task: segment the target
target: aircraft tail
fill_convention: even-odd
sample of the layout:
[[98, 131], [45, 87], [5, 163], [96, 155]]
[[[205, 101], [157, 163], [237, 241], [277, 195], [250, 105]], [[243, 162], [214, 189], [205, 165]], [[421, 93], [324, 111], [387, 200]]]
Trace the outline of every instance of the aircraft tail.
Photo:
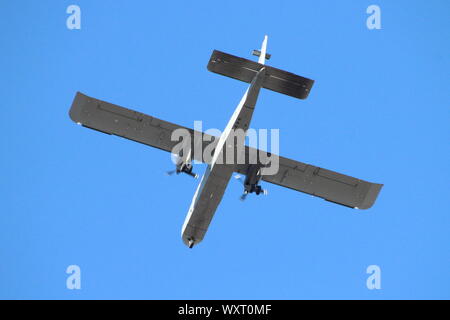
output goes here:
[[267, 36], [265, 36], [261, 50], [254, 50], [252, 54], [259, 57], [258, 62], [239, 57], [216, 50], [214, 50], [211, 56], [207, 67], [209, 71], [249, 83], [250, 83], [258, 72], [264, 67], [266, 68], [266, 76], [262, 86], [264, 88], [290, 96], [301, 99], [306, 99], [314, 83], [314, 80], [302, 77], [286, 71], [268, 66], [265, 66], [265, 61], [270, 59], [271, 55], [267, 53]]
[[270, 54], [267, 54], [267, 44], [268, 38], [267, 34], [264, 38], [261, 49], [260, 51], [256, 50], [253, 51], [253, 55], [259, 56], [258, 63], [263, 64], [264, 66], [266, 58], [268, 60], [269, 60], [271, 56]]

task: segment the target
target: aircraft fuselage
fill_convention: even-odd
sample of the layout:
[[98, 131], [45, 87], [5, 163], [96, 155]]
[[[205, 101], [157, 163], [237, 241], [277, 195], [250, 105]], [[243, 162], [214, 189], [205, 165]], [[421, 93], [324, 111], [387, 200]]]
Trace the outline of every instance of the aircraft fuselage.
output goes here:
[[[229, 144], [231, 135], [233, 135], [235, 130], [241, 129], [245, 132], [248, 130], [259, 93], [263, 83], [265, 75], [265, 70], [263, 67], [255, 76], [250, 86], [245, 93], [222, 134], [214, 152], [211, 164], [209, 164], [194, 195], [193, 199], [182, 229], [182, 238], [184, 243], [191, 248], [196, 244], [203, 240], [207, 230], [218, 206], [224, 194], [225, 190], [234, 171], [235, 164], [222, 161], [227, 148], [234, 148], [239, 149], [239, 146]], [[237, 143], [244, 143], [237, 139]]]

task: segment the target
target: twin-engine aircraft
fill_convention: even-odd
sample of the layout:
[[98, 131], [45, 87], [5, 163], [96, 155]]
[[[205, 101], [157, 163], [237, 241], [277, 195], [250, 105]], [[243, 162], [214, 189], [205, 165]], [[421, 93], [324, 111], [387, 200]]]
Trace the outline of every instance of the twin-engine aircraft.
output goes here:
[[[233, 132], [240, 129], [244, 132], [248, 130], [261, 88], [272, 90], [295, 98], [306, 99], [315, 81], [273, 67], [267, 66], [264, 62], [271, 57], [267, 52], [267, 36], [265, 36], [261, 49], [252, 51], [254, 55], [259, 57], [257, 62], [234, 56], [214, 49], [207, 67], [209, 71], [249, 83], [248, 88], [220, 137], [216, 137], [171, 123], [128, 109], [77, 93], [70, 110], [71, 119], [82, 126], [108, 134], [122, 137], [173, 153], [179, 141], [173, 141], [172, 135], [176, 129], [184, 129], [191, 137], [187, 152], [177, 152], [178, 158], [174, 172], [197, 176], [193, 171], [193, 160], [207, 163], [207, 167], [195, 193], [182, 229], [182, 240], [190, 248], [202, 241], [233, 174], [245, 175], [243, 200], [247, 194], [254, 193], [258, 195], [264, 192], [259, 182], [264, 181], [319, 197], [334, 203], [356, 209], [368, 209], [373, 205], [383, 185], [369, 182], [283, 157], [277, 157], [279, 167], [276, 173], [264, 174], [264, 169], [268, 163], [261, 160], [272, 154], [246, 146], [244, 141], [237, 139], [232, 146], [228, 143]], [[238, 156], [244, 156], [245, 162], [220, 162], [231, 146]], [[208, 147], [213, 142], [212, 156], [207, 159], [192, 150], [199, 146], [202, 151]], [[251, 161], [251, 154], [259, 155]]]

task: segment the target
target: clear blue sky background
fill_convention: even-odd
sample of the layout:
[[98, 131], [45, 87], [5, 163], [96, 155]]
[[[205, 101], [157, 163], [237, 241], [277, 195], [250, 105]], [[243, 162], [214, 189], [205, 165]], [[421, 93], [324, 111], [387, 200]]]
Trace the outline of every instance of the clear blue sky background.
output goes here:
[[[450, 10], [449, 1], [234, 1], [230, 2], [192, 1], [21, 1], [3, 0], [0, 4], [0, 71], [1, 116], [0, 243], [0, 298], [259, 299], [339, 299], [450, 298], [449, 138]], [[244, 204], [237, 200], [243, 189], [237, 182], [231, 182], [204, 242], [191, 251], [183, 245], [179, 233], [198, 182], [186, 176], [168, 177], [163, 173], [173, 167], [168, 154], [136, 143], [82, 128], [72, 123], [67, 114], [76, 91], [182, 125], [193, 126], [193, 120], [203, 120], [205, 128], [224, 128], [247, 84], [206, 72], [206, 64], [213, 48], [249, 58], [252, 49], [259, 48], [264, 35], [268, 33], [271, 65], [317, 80], [309, 99], [302, 101], [268, 91], [262, 92], [252, 124], [253, 128], [280, 128], [281, 155], [385, 185], [376, 204], [370, 211], [356, 211], [280, 187], [266, 184], [271, 194], [266, 197], [250, 197]], [[372, 32], [366, 28], [366, 7], [377, 3], [382, 9], [382, 30]], [[66, 268], [73, 263], [82, 269], [82, 290], [66, 290]], [[72, 3], [82, 7], [82, 30], [66, 29], [66, 9]], [[382, 269], [382, 289], [371, 291], [366, 288], [366, 268], [374, 263]]]

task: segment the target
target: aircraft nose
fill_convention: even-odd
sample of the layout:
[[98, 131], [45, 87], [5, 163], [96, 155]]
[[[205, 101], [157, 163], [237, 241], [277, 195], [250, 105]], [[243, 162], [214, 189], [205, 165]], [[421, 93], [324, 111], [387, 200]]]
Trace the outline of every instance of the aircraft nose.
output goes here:
[[193, 248], [194, 246], [197, 242], [193, 237], [188, 237], [184, 235], [183, 235], [182, 239], [183, 239], [184, 244], [190, 248]]

